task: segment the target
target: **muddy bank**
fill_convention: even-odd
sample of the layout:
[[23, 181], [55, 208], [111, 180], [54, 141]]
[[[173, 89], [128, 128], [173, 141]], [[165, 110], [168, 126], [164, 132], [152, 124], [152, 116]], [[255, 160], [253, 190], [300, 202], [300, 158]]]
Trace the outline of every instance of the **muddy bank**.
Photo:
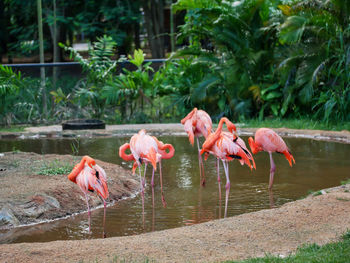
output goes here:
[[[64, 217], [81, 212], [86, 211], [85, 198], [78, 186], [67, 179], [67, 174], [63, 174], [51, 175], [49, 170], [56, 169], [60, 167], [72, 167], [81, 160], [81, 157], [66, 155], [57, 155], [53, 154], [41, 155], [33, 153], [15, 152], [5, 152], [0, 158], [0, 228], [8, 228], [28, 224], [38, 223], [44, 220], [49, 220]], [[134, 195], [138, 190], [139, 183], [134, 178], [130, 172], [117, 165], [104, 162], [97, 160], [97, 163], [104, 168], [107, 174], [108, 184], [110, 190], [109, 203]], [[100, 199], [95, 195], [90, 195], [90, 203], [93, 209], [102, 204]]]

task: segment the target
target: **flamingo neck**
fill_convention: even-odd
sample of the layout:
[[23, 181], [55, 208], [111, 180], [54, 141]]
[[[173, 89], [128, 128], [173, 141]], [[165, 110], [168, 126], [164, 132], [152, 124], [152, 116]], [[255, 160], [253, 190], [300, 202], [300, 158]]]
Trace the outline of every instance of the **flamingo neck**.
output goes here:
[[258, 146], [252, 137], [251, 136], [248, 140], [249, 145], [253, 154], [255, 154], [262, 150], [261, 147]]
[[84, 169], [85, 163], [88, 161], [90, 161], [90, 163], [94, 163], [94, 161], [91, 157], [87, 156], [84, 156], [80, 162], [76, 165], [75, 166], [72, 171], [68, 176], [68, 179], [75, 183], [76, 183], [76, 178], [80, 172]]
[[[166, 144], [161, 148], [160, 149], [164, 151], [162, 154], [162, 159], [169, 159], [173, 157], [175, 152], [175, 151], [174, 147], [170, 144]], [[166, 152], [166, 150], [169, 150], [169, 152]]]
[[198, 108], [194, 108], [186, 117], [181, 120], [181, 124], [183, 124], [188, 120], [192, 118], [195, 113], [196, 115], [197, 109]]
[[126, 143], [120, 147], [119, 150], [119, 155], [122, 159], [126, 161], [130, 161], [135, 160], [133, 155], [131, 154], [133, 153], [127, 154], [124, 152], [128, 149], [130, 149], [130, 144], [128, 143]]

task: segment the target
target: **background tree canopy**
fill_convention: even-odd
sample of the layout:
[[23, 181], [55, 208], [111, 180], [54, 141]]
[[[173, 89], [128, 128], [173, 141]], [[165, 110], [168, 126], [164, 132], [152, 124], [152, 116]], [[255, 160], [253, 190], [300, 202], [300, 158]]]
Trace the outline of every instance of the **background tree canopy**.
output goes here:
[[[171, 1], [160, 0], [144, 1], [129, 0], [109, 1], [83, 1], [43, 0], [45, 44], [47, 52], [52, 49], [55, 30], [58, 41], [66, 47], [59, 52], [69, 51], [74, 59], [82, 65], [86, 75], [78, 80], [65, 81], [63, 76], [57, 85], [48, 78], [47, 88], [51, 95], [49, 118], [54, 122], [73, 117], [97, 117], [113, 122], [177, 121], [195, 106], [206, 110], [215, 119], [224, 115], [236, 121], [243, 121], [251, 119], [287, 118], [320, 120], [328, 124], [350, 121], [350, 0], [247, 0], [243, 1], [227, 0], [179, 0], [172, 5], [172, 11], [179, 16], [184, 16], [184, 23], [178, 27], [176, 36], [178, 48], [158, 71], [154, 71], [151, 64], [144, 64], [143, 58], [146, 52], [160, 58], [166, 54], [166, 25], [170, 14], [168, 8]], [[0, 27], [1, 35], [0, 55], [6, 54], [9, 60], [16, 55], [36, 55], [38, 50], [35, 4], [31, 1], [5, 0], [0, 3]], [[17, 122], [42, 122], [40, 91], [28, 92], [28, 85], [37, 85], [37, 80], [20, 76], [5, 68], [0, 68], [0, 77], [6, 84], [1, 91], [9, 98], [6, 105], [22, 105], [14, 111], [14, 107], [7, 106], [1, 114], [2, 123]], [[84, 57], [70, 48], [71, 43], [85, 39], [92, 43], [91, 49]], [[118, 54], [125, 54], [134, 68], [117, 71], [113, 63]], [[140, 50], [141, 39], [148, 39], [149, 50]], [[16, 94], [21, 94], [25, 101], [18, 101]], [[106, 76], [102, 79], [95, 78], [99, 74]], [[53, 30], [55, 20], [58, 28]], [[23, 113], [24, 109], [31, 114]]]

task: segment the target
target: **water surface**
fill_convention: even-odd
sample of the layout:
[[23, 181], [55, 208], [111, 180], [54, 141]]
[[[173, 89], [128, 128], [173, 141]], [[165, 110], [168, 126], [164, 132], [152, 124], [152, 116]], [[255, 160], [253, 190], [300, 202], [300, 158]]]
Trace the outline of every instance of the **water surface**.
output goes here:
[[[174, 158], [167, 160], [163, 160], [163, 177], [164, 191], [167, 207], [163, 209], [160, 193], [159, 176], [156, 172], [156, 185], [154, 189], [154, 199], [150, 185], [151, 167], [148, 171], [145, 198], [145, 212], [142, 216], [141, 198], [139, 194], [133, 199], [121, 201], [107, 209], [106, 230], [108, 237], [131, 235], [189, 225], [222, 218], [224, 213], [225, 176], [221, 164], [221, 181], [222, 200], [220, 202], [215, 164], [216, 160], [212, 156], [205, 162], [206, 176], [206, 187], [200, 187], [197, 150], [189, 144], [187, 137], [175, 136], [160, 136], [159, 139], [166, 143], [172, 143], [176, 150]], [[228, 207], [228, 216], [232, 216], [263, 209], [268, 209], [272, 206], [278, 206], [305, 196], [311, 190], [317, 190], [338, 185], [343, 180], [349, 178], [350, 164], [350, 145], [331, 142], [326, 142], [304, 139], [284, 138], [290, 148], [296, 160], [296, 165], [291, 168], [283, 155], [274, 154], [276, 169], [274, 185], [272, 195], [267, 191], [269, 176], [269, 158], [267, 153], [260, 153], [255, 156], [257, 170], [252, 172], [247, 166], [242, 166], [236, 161], [231, 162], [229, 166], [230, 172], [231, 188]], [[92, 234], [88, 233], [87, 212], [67, 219], [4, 231], [0, 231], [0, 243], [29, 242], [43, 242], [57, 240], [100, 238], [102, 234], [102, 224], [103, 208], [92, 211]], [[130, 137], [114, 137], [112, 138], [83, 138], [79, 140], [79, 155], [90, 155], [94, 158], [121, 165], [127, 169], [131, 169], [131, 163], [126, 163], [117, 156], [119, 146], [129, 141]], [[50, 153], [61, 154], [72, 154], [71, 144], [78, 142], [74, 139], [62, 138], [58, 139], [32, 139], [0, 140], [0, 152], [16, 150], [46, 154]]]

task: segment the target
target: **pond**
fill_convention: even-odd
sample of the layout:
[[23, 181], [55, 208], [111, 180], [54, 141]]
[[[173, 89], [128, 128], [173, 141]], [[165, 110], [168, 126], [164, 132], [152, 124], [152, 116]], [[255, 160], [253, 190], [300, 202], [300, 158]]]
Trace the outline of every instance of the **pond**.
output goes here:
[[[176, 150], [174, 158], [162, 161], [164, 191], [167, 207], [163, 207], [161, 199], [158, 171], [156, 175], [154, 194], [150, 185], [151, 167], [148, 168], [145, 198], [145, 211], [142, 215], [142, 204], [140, 195], [128, 200], [121, 201], [107, 208], [106, 231], [108, 237], [131, 235], [195, 224], [221, 218], [224, 214], [225, 176], [221, 165], [221, 184], [222, 200], [220, 200], [215, 166], [216, 160], [212, 156], [205, 162], [206, 184], [203, 188], [200, 183], [197, 153], [196, 147], [190, 145], [187, 137], [179, 136], [158, 136], [165, 143], [172, 143]], [[310, 190], [316, 190], [339, 185], [341, 181], [349, 178], [350, 164], [349, 160], [350, 148], [348, 144], [318, 141], [306, 139], [284, 138], [295, 158], [296, 164], [291, 168], [283, 155], [273, 154], [276, 165], [275, 181], [272, 194], [268, 190], [269, 171], [270, 167], [268, 154], [263, 152], [254, 156], [257, 169], [252, 172], [247, 166], [242, 166], [236, 161], [231, 162], [229, 166], [230, 171], [231, 189], [229, 197], [227, 217], [273, 207], [298, 199], [307, 195]], [[80, 214], [69, 218], [0, 232], [0, 243], [35, 242], [43, 242], [57, 240], [100, 238], [103, 230], [102, 225], [103, 209], [92, 210], [92, 234], [88, 233], [88, 224], [87, 213]], [[89, 155], [97, 159], [121, 165], [127, 169], [131, 169], [132, 163], [125, 163], [118, 155], [118, 147], [131, 139], [127, 137], [97, 138], [79, 138], [79, 155]], [[0, 140], [0, 152], [17, 150], [45, 154], [51, 153], [60, 154], [72, 154], [71, 143], [77, 143], [77, 139], [65, 138], [57, 139], [34, 139]], [[248, 138], [242, 137], [246, 142]]]

